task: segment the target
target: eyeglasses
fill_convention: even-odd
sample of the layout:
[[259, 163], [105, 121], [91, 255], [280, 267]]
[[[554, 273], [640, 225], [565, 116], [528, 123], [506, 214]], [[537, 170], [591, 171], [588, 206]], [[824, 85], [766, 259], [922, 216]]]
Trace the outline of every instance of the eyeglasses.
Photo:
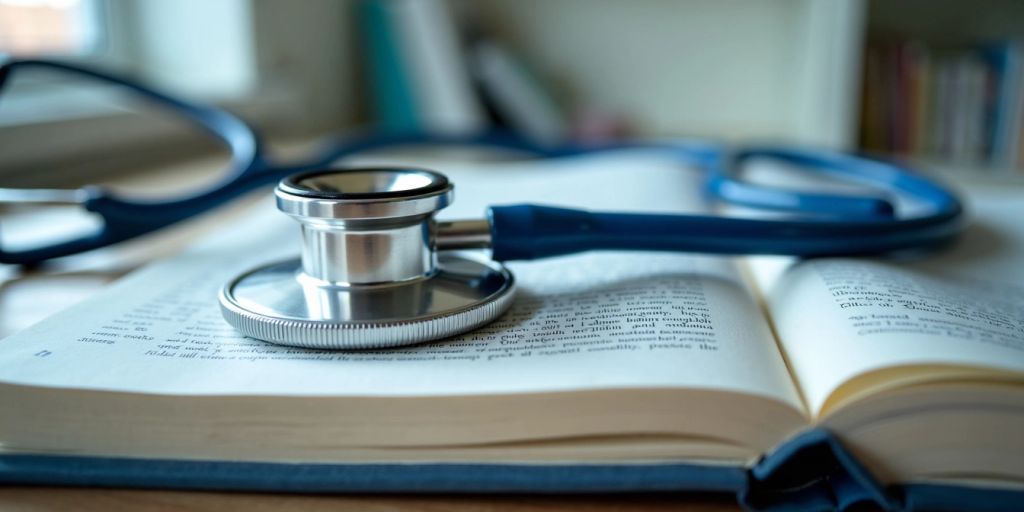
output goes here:
[[0, 204], [36, 204], [75, 205], [100, 217], [100, 225], [87, 232], [68, 238], [44, 241], [35, 247], [13, 250], [0, 245], [0, 263], [31, 264], [107, 246], [159, 229], [218, 207], [254, 189], [274, 183], [292, 173], [322, 168], [346, 156], [373, 149], [397, 146], [442, 144], [479, 145], [522, 151], [535, 155], [551, 156], [574, 153], [572, 148], [546, 148], [506, 134], [482, 133], [465, 136], [421, 133], [364, 134], [330, 141], [314, 154], [299, 162], [281, 163], [271, 161], [265, 154], [259, 137], [253, 127], [225, 110], [182, 100], [124, 77], [90, 68], [47, 60], [13, 60], [0, 65], [0, 93], [4, 92], [14, 74], [28, 69], [42, 69], [113, 86], [137, 99], [172, 113], [197, 129], [211, 136], [231, 153], [230, 161], [218, 181], [195, 193], [158, 200], [128, 198], [97, 187], [86, 187], [75, 190], [23, 189], [0, 189]]

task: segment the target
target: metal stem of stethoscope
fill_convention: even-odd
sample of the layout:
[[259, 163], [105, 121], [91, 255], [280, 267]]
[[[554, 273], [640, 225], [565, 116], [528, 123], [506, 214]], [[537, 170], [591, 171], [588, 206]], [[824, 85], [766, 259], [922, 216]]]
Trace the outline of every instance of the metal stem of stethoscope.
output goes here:
[[397, 346], [454, 335], [485, 324], [503, 313], [511, 303], [515, 285], [511, 274], [497, 263], [446, 252], [439, 255], [438, 249], [485, 248], [490, 237], [487, 221], [436, 223], [434, 214], [451, 203], [454, 189], [443, 175], [421, 169], [373, 168], [358, 170], [303, 173], [283, 180], [275, 191], [278, 208], [299, 222], [302, 235], [301, 259], [256, 268], [228, 283], [221, 292], [222, 311], [228, 322], [248, 336], [280, 344], [320, 348], [360, 348]]

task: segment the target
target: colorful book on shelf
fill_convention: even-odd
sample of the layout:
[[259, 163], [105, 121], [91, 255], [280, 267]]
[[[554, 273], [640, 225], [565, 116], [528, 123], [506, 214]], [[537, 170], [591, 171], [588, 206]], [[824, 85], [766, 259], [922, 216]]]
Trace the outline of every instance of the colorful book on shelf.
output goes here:
[[1024, 162], [1019, 158], [1022, 126], [1024, 122], [1024, 71], [1021, 64], [1023, 47], [1018, 41], [1007, 41], [984, 45], [936, 46], [917, 41], [889, 42], [874, 42], [866, 49], [862, 95], [861, 146], [867, 150], [950, 160], [974, 166], [980, 165], [1000, 169], [1024, 168]]
[[365, 0], [359, 5], [359, 15], [364, 52], [370, 79], [370, 93], [373, 103], [376, 121], [384, 130], [413, 131], [420, 128], [421, 123], [413, 95], [413, 85], [402, 60], [401, 48], [397, 40], [397, 28], [386, 2], [378, 0]]
[[[520, 290], [513, 309], [496, 323], [454, 338], [401, 349], [339, 352], [285, 348], [241, 337], [221, 319], [216, 296], [221, 284], [245, 267], [295, 255], [299, 229], [268, 202], [241, 224], [121, 280], [104, 292], [0, 343], [0, 482], [18, 484], [121, 486], [297, 492], [574, 492], [707, 491], [733, 493], [749, 509], [1015, 509], [1024, 499], [1024, 295], [1020, 260], [1024, 255], [1023, 204], [1008, 194], [977, 203], [977, 223], [956, 246], [914, 260], [731, 258], [640, 252], [594, 253], [512, 264]], [[700, 175], [655, 152], [630, 152], [539, 162], [415, 162], [447, 172], [459, 184], [460, 200], [443, 213], [448, 218], [479, 215], [489, 201], [528, 201], [617, 210], [710, 212], [700, 196]], [[376, 158], [372, 163], [409, 164], [406, 160]]]
[[1019, 159], [1021, 139], [1024, 134], [1024, 42], [1005, 42], [986, 48], [986, 54], [997, 80], [995, 93], [996, 99], [992, 104], [992, 136], [991, 159], [996, 164], [1005, 167], [1024, 166], [1024, 161]]

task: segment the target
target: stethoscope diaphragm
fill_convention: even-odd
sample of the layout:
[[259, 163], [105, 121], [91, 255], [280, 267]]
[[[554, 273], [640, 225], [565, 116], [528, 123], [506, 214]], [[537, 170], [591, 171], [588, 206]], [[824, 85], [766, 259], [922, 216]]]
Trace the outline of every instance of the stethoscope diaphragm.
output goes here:
[[[300, 222], [302, 233], [302, 258], [262, 266], [239, 275], [224, 286], [220, 295], [221, 313], [230, 324], [247, 336], [277, 344], [322, 349], [349, 349], [394, 347], [453, 336], [491, 322], [509, 309], [516, 288], [512, 274], [499, 263], [461, 252], [437, 253], [438, 237], [434, 213], [451, 203], [453, 188], [443, 175], [422, 169], [369, 168], [305, 173], [282, 180], [275, 192], [278, 208]], [[460, 228], [451, 231], [468, 249], [478, 244]]]

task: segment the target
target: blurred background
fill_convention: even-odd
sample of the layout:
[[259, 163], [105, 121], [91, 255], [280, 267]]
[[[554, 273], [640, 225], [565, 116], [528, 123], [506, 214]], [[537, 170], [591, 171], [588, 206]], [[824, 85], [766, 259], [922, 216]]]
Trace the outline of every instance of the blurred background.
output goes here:
[[[0, 55], [57, 58], [126, 74], [184, 97], [223, 106], [254, 124], [267, 139], [289, 148], [323, 133], [362, 130], [424, 130], [455, 133], [499, 128], [548, 142], [570, 139], [603, 140], [624, 137], [697, 137], [728, 141], [792, 143], [864, 151], [919, 161], [969, 177], [982, 176], [1021, 181], [1024, 169], [1024, 2], [1014, 1], [716, 0], [304, 0], [0, 0]], [[214, 154], [218, 147], [167, 113], [152, 112], [114, 90], [51, 73], [18, 75], [0, 96], [0, 186], [76, 185], [175, 159]]]

